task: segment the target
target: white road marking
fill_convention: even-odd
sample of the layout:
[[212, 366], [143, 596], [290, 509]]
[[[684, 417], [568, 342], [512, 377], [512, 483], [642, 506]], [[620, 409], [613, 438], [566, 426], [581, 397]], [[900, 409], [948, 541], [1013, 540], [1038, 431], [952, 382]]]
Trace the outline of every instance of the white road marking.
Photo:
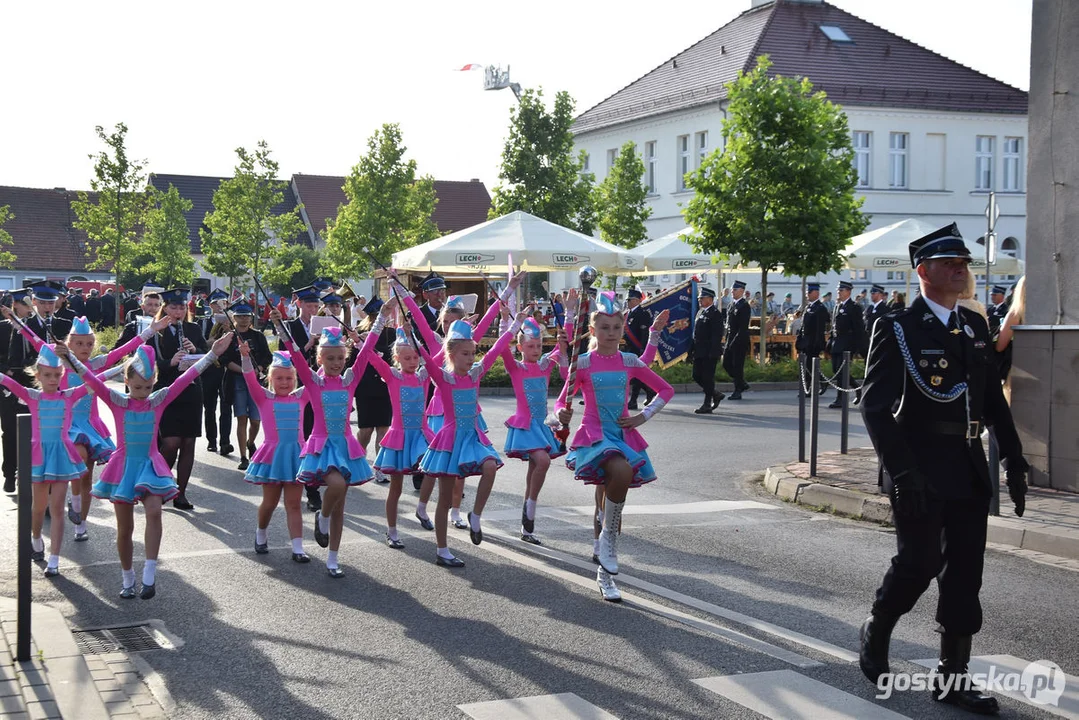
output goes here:
[[696, 684], [769, 718], [777, 720], [903, 720], [907, 717], [789, 669], [774, 671], [704, 678], [691, 681]]
[[572, 693], [557, 694], [457, 705], [458, 709], [476, 720], [618, 720], [618, 718]]
[[[1010, 690], [999, 687], [986, 688], [990, 694], [1005, 696], [1059, 717], [1079, 719], [1079, 677], [1069, 674], [1065, 676], [1064, 689], [1056, 703], [1038, 703], [1028, 698], [1024, 692], [1014, 689]], [[968, 671], [972, 674], [982, 674], [999, 678], [1003, 674], [1010, 674], [1014, 676], [1021, 676], [1025, 668], [1034, 661], [1009, 655], [973, 656], [968, 665]], [[938, 658], [913, 660], [913, 663], [932, 669], [937, 667]]]
[[[749, 500], [717, 500], [682, 503], [647, 505], [627, 505], [623, 512], [623, 516], [674, 515], [686, 515], [709, 514], [745, 510], [777, 510], [780, 506]], [[540, 506], [537, 512], [537, 519], [550, 519], [563, 520], [571, 518], [575, 520], [582, 517], [591, 519], [595, 506], [574, 506], [548, 507]], [[483, 515], [486, 520], [511, 521], [520, 517], [520, 511], [515, 509], [491, 510]]]

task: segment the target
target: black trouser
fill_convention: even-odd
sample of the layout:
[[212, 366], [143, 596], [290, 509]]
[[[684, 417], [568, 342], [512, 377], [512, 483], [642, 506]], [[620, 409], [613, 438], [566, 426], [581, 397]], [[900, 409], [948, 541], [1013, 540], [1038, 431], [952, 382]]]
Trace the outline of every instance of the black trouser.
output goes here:
[[[231, 398], [224, 398], [222, 391], [222, 379], [224, 371], [220, 368], [211, 366], [201, 375], [203, 394], [204, 421], [205, 433], [209, 444], [217, 444], [219, 426], [223, 445], [230, 444], [232, 414], [231, 403]], [[221, 400], [221, 412], [218, 416], [217, 407], [219, 396]]]
[[798, 390], [808, 395], [812, 392], [813, 369], [812, 366], [814, 358], [819, 358], [819, 355], [811, 354], [807, 352], [801, 352], [799, 356], [799, 363], [802, 387]]
[[948, 633], [964, 636], [976, 634], [982, 626], [982, 610], [979, 599], [986, 539], [989, 498], [983, 495], [966, 499], [930, 498], [927, 517], [911, 520], [896, 514], [894, 518], [898, 550], [876, 594], [873, 612], [897, 618], [911, 610], [934, 578], [938, 580], [939, 593], [936, 620]]
[[2, 432], [2, 449], [3, 453], [2, 472], [4, 480], [16, 479], [18, 467], [17, 446], [17, 415], [21, 413], [28, 413], [29, 411], [25, 405], [21, 405], [15, 395], [11, 395], [0, 398], [0, 432]]
[[746, 350], [739, 346], [733, 346], [725, 351], [723, 358], [723, 370], [732, 378], [735, 393], [740, 392], [745, 384], [744, 377], [744, 363], [746, 355]]
[[715, 384], [715, 372], [718, 361], [717, 357], [695, 357], [693, 364], [693, 372], [692, 377], [693, 381], [700, 385], [704, 392], [706, 405], [710, 403], [716, 393]]

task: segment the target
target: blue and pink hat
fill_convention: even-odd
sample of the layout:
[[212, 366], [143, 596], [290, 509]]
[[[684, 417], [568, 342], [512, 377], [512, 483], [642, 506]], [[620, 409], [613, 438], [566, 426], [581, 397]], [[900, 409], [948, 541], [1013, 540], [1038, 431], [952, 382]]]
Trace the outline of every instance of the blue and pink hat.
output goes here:
[[473, 330], [471, 325], [463, 320], [456, 320], [450, 325], [447, 336], [447, 340], [473, 340]]
[[37, 359], [37, 365], [52, 368], [59, 368], [62, 366], [60, 358], [54, 353], [55, 348], [55, 344], [46, 344], [42, 346]]
[[74, 318], [69, 335], [92, 335], [94, 334], [86, 317], [83, 316]]
[[143, 345], [138, 347], [129, 363], [132, 370], [145, 380], [149, 380], [153, 378], [156, 370], [155, 359], [155, 353], [153, 347], [148, 345]]
[[323, 329], [319, 341], [319, 347], [345, 347], [344, 337], [340, 327], [328, 327]]

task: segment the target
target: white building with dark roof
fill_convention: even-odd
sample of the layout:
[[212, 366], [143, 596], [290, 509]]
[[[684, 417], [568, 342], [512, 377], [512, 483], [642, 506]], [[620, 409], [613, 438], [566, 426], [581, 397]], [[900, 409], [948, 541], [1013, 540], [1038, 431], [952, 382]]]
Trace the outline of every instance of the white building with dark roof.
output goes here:
[[[848, 115], [860, 182], [858, 190], [872, 230], [911, 217], [942, 226], [954, 220], [971, 243], [985, 236], [988, 191], [996, 191], [1001, 214], [996, 226], [997, 248], [1023, 258], [1026, 205], [1027, 93], [933, 52], [821, 0], [752, 0], [752, 6], [726, 25], [579, 115], [573, 127], [576, 150], [588, 153], [588, 169], [602, 182], [624, 142], [634, 140], [643, 158], [653, 214], [648, 223], [652, 239], [685, 227], [682, 210], [692, 196], [682, 178], [722, 143], [722, 122], [726, 115], [726, 83], [754, 67], [760, 54], [770, 56], [773, 74], [807, 77]], [[905, 269], [857, 271], [856, 292], [876, 281], [901, 291], [906, 287]], [[799, 280], [769, 277], [769, 287], [780, 295], [801, 285]], [[655, 284], [666, 287], [682, 276], [658, 276]], [[752, 288], [759, 285], [759, 275], [746, 274]], [[839, 275], [819, 279], [834, 283]]]

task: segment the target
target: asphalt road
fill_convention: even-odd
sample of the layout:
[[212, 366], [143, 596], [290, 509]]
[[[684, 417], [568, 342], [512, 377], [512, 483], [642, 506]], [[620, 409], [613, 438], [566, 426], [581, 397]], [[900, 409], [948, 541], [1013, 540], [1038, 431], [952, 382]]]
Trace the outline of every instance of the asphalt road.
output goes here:
[[[878, 717], [952, 718], [964, 715], [911, 691], [878, 701], [856, 665], [857, 631], [894, 549], [894, 536], [886, 529], [789, 506], [761, 493], [758, 482], [766, 466], [790, 460], [797, 452], [797, 404], [792, 392], [748, 393], [741, 403], [725, 401], [712, 417], [691, 414], [700, 397], [682, 394], [643, 429], [660, 480], [629, 495], [620, 546], [622, 606], [600, 600], [590, 559], [592, 489], [582, 485], [556, 460], [542, 494], [536, 531], [545, 544], [537, 550], [517, 539], [525, 465], [508, 459], [484, 515], [486, 540], [475, 548], [464, 531], [450, 530], [451, 549], [468, 563], [462, 571], [436, 567], [434, 537], [412, 519], [415, 496], [407, 479], [399, 525], [407, 549], [395, 552], [382, 544], [384, 488], [371, 483], [350, 493], [340, 561], [347, 577], [335, 581], [324, 573], [325, 554], [310, 537], [311, 513], [304, 511], [311, 565], [291, 563], [282, 508], [270, 528], [271, 554], [257, 557], [252, 548], [259, 489], [245, 483], [233, 459], [208, 454], [201, 440], [189, 497], [197, 505], [193, 514], [167, 509], [156, 599], [121, 601], [111, 509], [97, 502], [91, 517], [91, 542], [66, 545], [59, 579], [34, 578], [35, 599], [57, 606], [76, 629], [161, 620], [182, 646], [139, 654], [168, 687], [179, 718], [423, 718], [516, 717], [507, 706], [475, 707], [476, 703], [572, 693], [580, 699], [559, 697], [563, 715], [544, 710], [542, 717], [605, 717], [572, 709], [587, 702], [617, 718], [825, 717], [824, 708], [861, 700], [898, 714]], [[1079, 674], [1079, 573], [1035, 562], [1022, 554], [989, 551], [982, 595], [986, 626], [975, 639], [974, 654], [1052, 660], [1066, 671]], [[897, 628], [893, 645], [894, 670], [916, 672], [913, 660], [936, 657], [935, 586]], [[497, 447], [501, 447], [511, 399], [487, 397], [481, 401]], [[0, 554], [15, 557], [14, 500], [2, 497]], [[1001, 698], [1006, 717], [1054, 717], [1059, 710]], [[822, 407], [822, 450], [838, 449], [839, 415]], [[755, 682], [783, 690], [762, 710], [762, 692], [729, 689]], [[0, 575], [6, 595], [14, 595], [14, 564], [7, 560]], [[852, 446], [868, 444], [859, 417], [852, 414]], [[845, 717], [871, 717], [864, 707], [853, 706]], [[136, 542], [136, 570], [141, 571], [141, 542]], [[462, 509], [471, 507], [474, 478]]]

